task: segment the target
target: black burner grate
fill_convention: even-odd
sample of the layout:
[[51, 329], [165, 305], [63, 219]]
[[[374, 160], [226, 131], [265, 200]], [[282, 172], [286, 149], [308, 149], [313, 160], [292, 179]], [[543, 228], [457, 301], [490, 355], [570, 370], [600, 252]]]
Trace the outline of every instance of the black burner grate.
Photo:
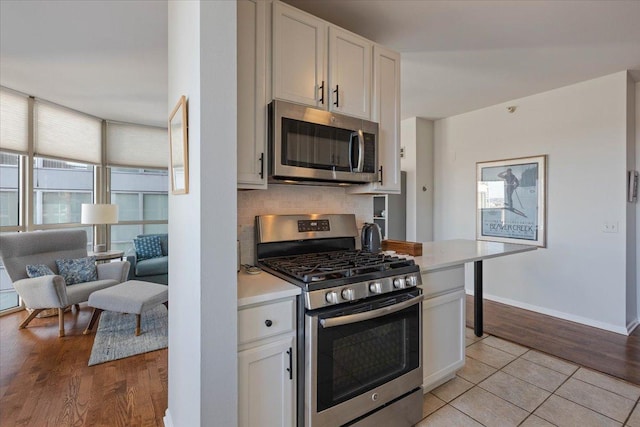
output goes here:
[[295, 278], [305, 283], [353, 277], [370, 273], [387, 271], [403, 267], [414, 265], [414, 260], [388, 255], [354, 250], [356, 251], [340, 251], [308, 254], [270, 258], [265, 259], [261, 261], [265, 266]]

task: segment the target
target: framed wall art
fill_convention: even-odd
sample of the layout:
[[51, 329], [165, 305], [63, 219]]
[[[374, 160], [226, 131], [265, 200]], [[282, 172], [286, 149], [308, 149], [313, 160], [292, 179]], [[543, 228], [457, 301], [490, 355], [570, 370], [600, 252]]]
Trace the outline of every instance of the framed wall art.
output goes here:
[[168, 124], [170, 148], [170, 169], [172, 194], [187, 194], [189, 181], [188, 156], [188, 138], [187, 115], [187, 103], [186, 98], [183, 94], [170, 115]]
[[476, 238], [482, 240], [533, 245], [546, 248], [546, 155], [476, 163], [477, 187], [477, 215]]

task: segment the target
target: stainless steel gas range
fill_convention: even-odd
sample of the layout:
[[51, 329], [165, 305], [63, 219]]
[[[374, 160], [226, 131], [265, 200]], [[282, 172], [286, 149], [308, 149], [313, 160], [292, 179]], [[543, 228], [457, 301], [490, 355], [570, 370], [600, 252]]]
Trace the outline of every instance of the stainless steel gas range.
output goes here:
[[256, 258], [261, 268], [302, 288], [297, 311], [298, 425], [310, 427], [363, 426], [412, 426], [422, 418], [422, 320], [422, 291], [417, 287], [421, 282], [419, 267], [411, 259], [356, 250], [357, 227], [354, 214], [306, 215], [269, 215], [256, 217]]

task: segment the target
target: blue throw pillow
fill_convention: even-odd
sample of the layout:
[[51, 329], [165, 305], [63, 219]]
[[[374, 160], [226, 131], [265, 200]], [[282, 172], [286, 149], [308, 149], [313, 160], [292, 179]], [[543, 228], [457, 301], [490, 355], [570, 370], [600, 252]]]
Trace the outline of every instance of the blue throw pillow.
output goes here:
[[36, 265], [26, 265], [26, 271], [29, 278], [33, 278], [38, 277], [49, 275], [56, 275], [47, 265], [43, 264]]
[[60, 275], [64, 277], [67, 285], [72, 285], [74, 284], [88, 282], [97, 280], [97, 272], [95, 262], [95, 256], [85, 258], [61, 260], [56, 260], [56, 264]]
[[161, 244], [159, 236], [148, 236], [140, 238], [133, 239], [136, 252], [136, 257], [138, 261], [146, 259], [154, 258], [163, 256]]

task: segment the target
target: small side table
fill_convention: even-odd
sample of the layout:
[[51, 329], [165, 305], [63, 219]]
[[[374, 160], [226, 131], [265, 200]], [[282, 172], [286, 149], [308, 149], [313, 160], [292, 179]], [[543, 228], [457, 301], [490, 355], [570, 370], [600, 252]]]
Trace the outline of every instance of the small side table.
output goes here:
[[94, 256], [97, 263], [105, 263], [118, 258], [122, 261], [124, 255], [124, 251], [120, 250], [111, 250], [107, 251], [98, 253], [89, 251], [87, 256]]

